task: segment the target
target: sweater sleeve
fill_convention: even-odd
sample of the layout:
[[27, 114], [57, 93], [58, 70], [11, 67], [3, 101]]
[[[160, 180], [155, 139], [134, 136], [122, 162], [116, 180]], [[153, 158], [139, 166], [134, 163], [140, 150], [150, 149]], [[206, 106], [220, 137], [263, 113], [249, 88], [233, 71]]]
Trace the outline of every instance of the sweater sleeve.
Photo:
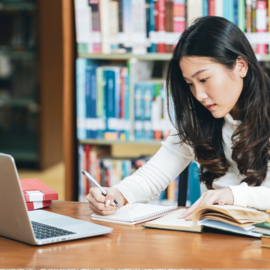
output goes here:
[[244, 182], [237, 186], [229, 186], [232, 191], [234, 198], [234, 205], [245, 207], [250, 207], [255, 208], [261, 210], [265, 210], [270, 209], [270, 188], [264, 186], [260, 186], [256, 187], [249, 186]]
[[179, 138], [176, 134], [176, 130], [173, 130], [164, 143], [163, 141], [161, 147], [155, 155], [143, 166], [130, 176], [127, 177], [113, 187], [118, 189], [127, 200], [129, 203], [142, 202], [148, 202], [153, 199], [161, 193], [186, 167], [193, 159], [193, 155], [190, 147], [184, 144], [179, 145]]

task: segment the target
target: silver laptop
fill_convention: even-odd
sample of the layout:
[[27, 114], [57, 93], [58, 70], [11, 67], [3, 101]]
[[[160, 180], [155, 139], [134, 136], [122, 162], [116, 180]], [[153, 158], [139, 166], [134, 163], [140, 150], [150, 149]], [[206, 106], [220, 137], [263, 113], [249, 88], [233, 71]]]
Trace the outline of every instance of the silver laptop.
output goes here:
[[21, 187], [15, 163], [12, 156], [0, 153], [0, 235], [9, 238], [33, 245], [40, 245], [77, 239], [106, 234], [110, 233], [113, 229], [111, 228], [80, 220], [42, 210], [36, 210], [28, 212]]

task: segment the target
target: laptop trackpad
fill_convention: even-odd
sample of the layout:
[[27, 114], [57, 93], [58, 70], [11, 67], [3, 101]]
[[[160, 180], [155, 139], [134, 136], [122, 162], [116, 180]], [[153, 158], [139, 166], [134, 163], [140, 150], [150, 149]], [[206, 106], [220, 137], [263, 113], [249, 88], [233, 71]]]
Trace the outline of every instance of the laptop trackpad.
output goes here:
[[63, 216], [61, 217], [55, 217], [47, 219], [43, 219], [42, 222], [42, 223], [53, 226], [58, 227], [64, 228], [65, 227], [73, 225], [78, 225], [83, 223], [81, 222], [83, 221], [74, 219], [67, 217]]

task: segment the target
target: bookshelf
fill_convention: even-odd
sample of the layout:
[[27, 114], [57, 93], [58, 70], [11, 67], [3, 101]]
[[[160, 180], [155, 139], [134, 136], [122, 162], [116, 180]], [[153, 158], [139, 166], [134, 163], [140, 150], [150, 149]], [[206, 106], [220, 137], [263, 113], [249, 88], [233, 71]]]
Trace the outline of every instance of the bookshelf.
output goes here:
[[[65, 144], [64, 154], [66, 169], [66, 200], [76, 200], [78, 192], [78, 169], [77, 165], [78, 161], [77, 155], [78, 145], [84, 145], [89, 144], [93, 145], [106, 146], [110, 147], [110, 152], [115, 155], [122, 156], [129, 151], [130, 152], [142, 153], [152, 155], [160, 148], [160, 141], [149, 140], [147, 141], [143, 140], [141, 141], [131, 140], [127, 141], [94, 139], [77, 139], [76, 128], [76, 90], [76, 82], [75, 73], [76, 59], [85, 59], [101, 61], [105, 60], [116, 61], [123, 63], [127, 62], [131, 63], [130, 82], [131, 92], [133, 93], [134, 78], [132, 76], [132, 62], [141, 61], [159, 61], [165, 63], [169, 61], [171, 57], [171, 53], [160, 53], [134, 54], [130, 53], [118, 54], [84, 53], [80, 52], [76, 52], [75, 21], [75, 16], [74, 3], [70, 0], [65, 3], [66, 12], [63, 18], [63, 35], [66, 36], [66, 40], [68, 45], [66, 55], [71, 52], [67, 61], [71, 66], [67, 68], [65, 73], [67, 82], [66, 89], [64, 89], [64, 115], [68, 115], [64, 121], [64, 146]], [[269, 45], [269, 33], [246, 33], [247, 36], [251, 43], [258, 43], [263, 41]], [[270, 54], [257, 54], [257, 60], [266, 62], [270, 61]], [[187, 184], [182, 181], [181, 184], [186, 190]], [[188, 172], [184, 171], [182, 177], [186, 177]], [[179, 204], [183, 205], [183, 201]], [[134, 117], [131, 114], [131, 119]]]
[[[0, 45], [1, 68], [6, 68], [7, 72], [3, 75], [3, 69], [0, 77], [0, 109], [1, 113], [0, 130], [0, 151], [10, 154], [15, 158], [17, 166], [44, 169], [61, 161], [63, 157], [62, 150], [62, 109], [63, 105], [62, 98], [62, 48], [63, 44], [62, 40], [61, 15], [61, 1], [42, 0], [6, 1], [2, 0], [0, 4], [0, 16], [1, 24], [6, 26], [1, 28]], [[9, 73], [7, 62], [11, 68]]]

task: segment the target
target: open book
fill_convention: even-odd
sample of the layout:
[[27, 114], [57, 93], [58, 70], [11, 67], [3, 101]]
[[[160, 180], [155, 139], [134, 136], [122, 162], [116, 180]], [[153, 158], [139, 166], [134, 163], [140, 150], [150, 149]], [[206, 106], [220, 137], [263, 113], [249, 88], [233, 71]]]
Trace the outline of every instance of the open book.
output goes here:
[[98, 220], [100, 221], [116, 223], [128, 225], [132, 225], [144, 222], [158, 218], [168, 214], [170, 212], [177, 209], [177, 207], [175, 206], [164, 206], [147, 204], [139, 203], [134, 203], [136, 204], [127, 205], [122, 207], [114, 213], [110, 215], [102, 216], [103, 215], [92, 214], [91, 217], [94, 220]]
[[195, 210], [192, 216], [192, 221], [187, 221], [184, 219], [177, 219], [181, 214], [185, 212], [185, 209], [180, 209], [164, 217], [148, 222], [143, 225], [143, 227], [175, 230], [186, 231], [199, 232], [203, 231], [203, 227], [210, 227], [226, 231], [235, 232], [233, 233], [243, 234], [255, 237], [260, 237], [261, 233], [253, 232], [255, 222], [256, 223], [261, 222], [268, 218], [268, 215], [264, 212], [258, 211], [254, 209], [240, 207], [228, 205], [223, 206], [215, 205], [210, 206], [201, 206]]

